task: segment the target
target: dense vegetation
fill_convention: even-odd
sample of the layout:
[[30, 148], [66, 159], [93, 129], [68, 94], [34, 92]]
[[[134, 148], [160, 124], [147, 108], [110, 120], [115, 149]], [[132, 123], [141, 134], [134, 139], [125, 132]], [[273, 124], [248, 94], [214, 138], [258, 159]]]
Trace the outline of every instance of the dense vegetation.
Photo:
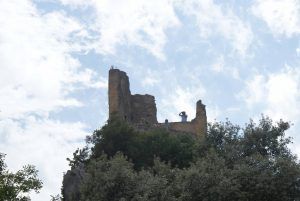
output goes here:
[[42, 187], [42, 182], [38, 179], [37, 174], [38, 172], [33, 165], [26, 165], [20, 170], [15, 173], [12, 172], [8, 170], [7, 169], [4, 159], [4, 154], [0, 153], [0, 201], [26, 201], [30, 200], [29, 193], [31, 191], [39, 192], [39, 191]]
[[263, 117], [258, 124], [250, 121], [243, 129], [229, 122], [209, 124], [207, 136], [204, 141], [190, 135], [170, 133], [164, 130], [154, 130], [146, 132], [138, 132], [124, 122], [117, 119], [110, 120], [101, 130], [96, 130], [87, 140], [91, 151], [87, 148], [75, 151], [73, 159], [69, 159], [72, 170], [76, 169], [80, 164], [84, 164], [85, 174], [80, 185], [80, 200], [89, 201], [124, 201], [128, 200], [141, 201], [151, 200], [156, 201], [226, 201], [231, 200], [248, 201], [252, 200], [263, 201], [284, 201], [300, 200], [300, 166], [298, 160], [290, 151], [287, 146], [292, 141], [284, 135], [290, 124], [286, 122], [273, 123], [269, 118]]

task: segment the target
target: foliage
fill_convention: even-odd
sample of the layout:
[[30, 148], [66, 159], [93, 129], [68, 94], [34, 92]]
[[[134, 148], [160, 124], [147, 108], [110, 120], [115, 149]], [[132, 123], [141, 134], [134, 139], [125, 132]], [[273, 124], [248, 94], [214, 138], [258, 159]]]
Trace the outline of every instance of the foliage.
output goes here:
[[51, 196], [51, 200], [49, 201], [61, 201], [62, 199], [59, 194], [54, 196], [53, 195], [49, 195]]
[[42, 188], [42, 184], [41, 180], [38, 179], [37, 174], [38, 172], [33, 165], [27, 165], [22, 168], [24, 169], [19, 170], [15, 173], [13, 173], [6, 169], [6, 166], [4, 162], [4, 154], [0, 154], [0, 200], [7, 201], [25, 201], [30, 200], [28, 193], [33, 190], [37, 193], [38, 193], [41, 188]]
[[[175, 197], [170, 193], [174, 191], [170, 189], [168, 190], [170, 183], [166, 177], [163, 177], [163, 170], [161, 170], [160, 175], [153, 175], [153, 173], [145, 170], [139, 171], [135, 171], [133, 167], [133, 163], [129, 162], [123, 154], [118, 153], [110, 159], [109, 159], [104, 155], [90, 163], [87, 168], [87, 174], [83, 181], [81, 189], [81, 200], [89, 201], [96, 200], [105, 200], [116, 201], [123, 200], [146, 201], [146, 200], [161, 201], [173, 200], [172, 197]], [[160, 168], [164, 166], [162, 163], [157, 160], [155, 165], [156, 171], [160, 171]], [[171, 167], [167, 165], [167, 171], [170, 172]]]
[[158, 129], [145, 132], [137, 132], [125, 122], [118, 119], [112, 119], [100, 130], [96, 130], [91, 137], [89, 137], [87, 141], [93, 145], [92, 152], [92, 158], [97, 158], [104, 153], [109, 157], [113, 156], [118, 152], [122, 152], [129, 158], [132, 160], [136, 169], [153, 165], [153, 160], [155, 156], [159, 157], [164, 161], [171, 162], [172, 166], [186, 167], [193, 160], [194, 154], [194, 147], [196, 143], [195, 139], [190, 135], [176, 134], [172, 134], [164, 130]]
[[5, 162], [4, 161], [5, 154], [1, 153], [0, 154], [0, 173], [1, 175], [4, 170], [5, 170], [6, 166]]
[[281, 121], [274, 123], [267, 117], [263, 116], [257, 125], [252, 120], [242, 128], [228, 121], [224, 123], [220, 122], [209, 124], [206, 139], [201, 141], [197, 138], [189, 135], [169, 133], [163, 130], [157, 130], [146, 132], [137, 132], [127, 124], [119, 120], [111, 120], [100, 130], [95, 131], [88, 141], [93, 148], [89, 160], [85, 160], [86, 172], [80, 187], [81, 200], [127, 200], [142, 201], [146, 200], [189, 201], [207, 200], [222, 201], [230, 200], [235, 201], [263, 200], [265, 201], [300, 200], [300, 165], [296, 157], [292, 154], [287, 145], [291, 142], [291, 138], [285, 137], [285, 133], [289, 128], [289, 123]]
[[69, 163], [69, 165], [71, 168], [72, 169], [76, 168], [78, 165], [83, 164], [88, 160], [88, 148], [86, 147], [82, 148], [84, 149], [80, 149], [78, 148], [73, 154], [73, 159], [67, 158], [67, 160]]

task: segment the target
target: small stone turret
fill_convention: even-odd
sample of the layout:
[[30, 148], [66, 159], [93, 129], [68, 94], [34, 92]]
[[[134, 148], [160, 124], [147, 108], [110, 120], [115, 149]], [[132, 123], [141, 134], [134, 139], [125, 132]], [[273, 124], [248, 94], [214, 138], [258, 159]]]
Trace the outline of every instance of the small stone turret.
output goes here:
[[196, 104], [196, 118], [194, 119], [195, 123], [194, 125], [195, 125], [196, 132], [199, 133], [206, 134], [207, 130], [207, 119], [205, 105], [201, 103], [203, 102], [200, 99]]

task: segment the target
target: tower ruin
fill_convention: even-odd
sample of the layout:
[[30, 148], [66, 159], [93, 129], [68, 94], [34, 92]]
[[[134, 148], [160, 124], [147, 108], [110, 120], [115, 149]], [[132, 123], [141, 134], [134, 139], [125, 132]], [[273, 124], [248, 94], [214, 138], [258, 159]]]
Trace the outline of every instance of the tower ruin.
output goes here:
[[115, 115], [124, 120], [135, 126], [136, 125], [146, 124], [152, 127], [162, 127], [166, 128], [171, 131], [176, 132], [181, 132], [190, 133], [200, 137], [205, 137], [207, 130], [207, 121], [205, 105], [199, 100], [196, 104], [196, 116], [193, 120], [184, 122], [172, 122], [158, 123], [157, 118], [157, 111], [155, 101], [155, 97], [147, 94], [143, 95], [137, 94], [132, 95], [130, 91], [130, 86], [129, 79], [126, 73], [117, 69], [110, 69], [109, 72], [108, 94], [109, 102], [109, 118]]
[[118, 115], [122, 119], [134, 124], [140, 123], [144, 123], [155, 124], [157, 123], [156, 113], [157, 113], [156, 107], [155, 100], [154, 96], [148, 95], [149, 94], [143, 95], [138, 94], [132, 95], [130, 91], [130, 86], [128, 77], [125, 72], [121, 71], [118, 69], [110, 69], [109, 74], [109, 86], [108, 90], [109, 104], [109, 116], [114, 115]]

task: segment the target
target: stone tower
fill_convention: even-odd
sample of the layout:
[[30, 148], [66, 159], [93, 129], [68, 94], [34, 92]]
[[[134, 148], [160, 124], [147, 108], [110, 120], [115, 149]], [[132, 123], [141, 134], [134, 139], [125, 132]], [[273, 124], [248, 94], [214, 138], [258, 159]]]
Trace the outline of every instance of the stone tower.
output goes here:
[[147, 94], [145, 95], [136, 94], [131, 96], [129, 80], [125, 72], [121, 71], [117, 69], [110, 69], [109, 74], [109, 86], [108, 90], [109, 104], [109, 118], [113, 115], [118, 115], [122, 119], [134, 124], [145, 123], [153, 124], [157, 123], [156, 113], [157, 113], [155, 101], [155, 97]]
[[109, 72], [109, 85], [108, 89], [109, 107], [109, 116], [111, 119], [111, 115], [116, 114], [121, 118], [124, 120], [126, 120], [130, 119], [131, 113], [131, 95], [130, 90], [129, 81], [128, 77], [125, 72], [123, 72], [117, 69], [111, 69]]

